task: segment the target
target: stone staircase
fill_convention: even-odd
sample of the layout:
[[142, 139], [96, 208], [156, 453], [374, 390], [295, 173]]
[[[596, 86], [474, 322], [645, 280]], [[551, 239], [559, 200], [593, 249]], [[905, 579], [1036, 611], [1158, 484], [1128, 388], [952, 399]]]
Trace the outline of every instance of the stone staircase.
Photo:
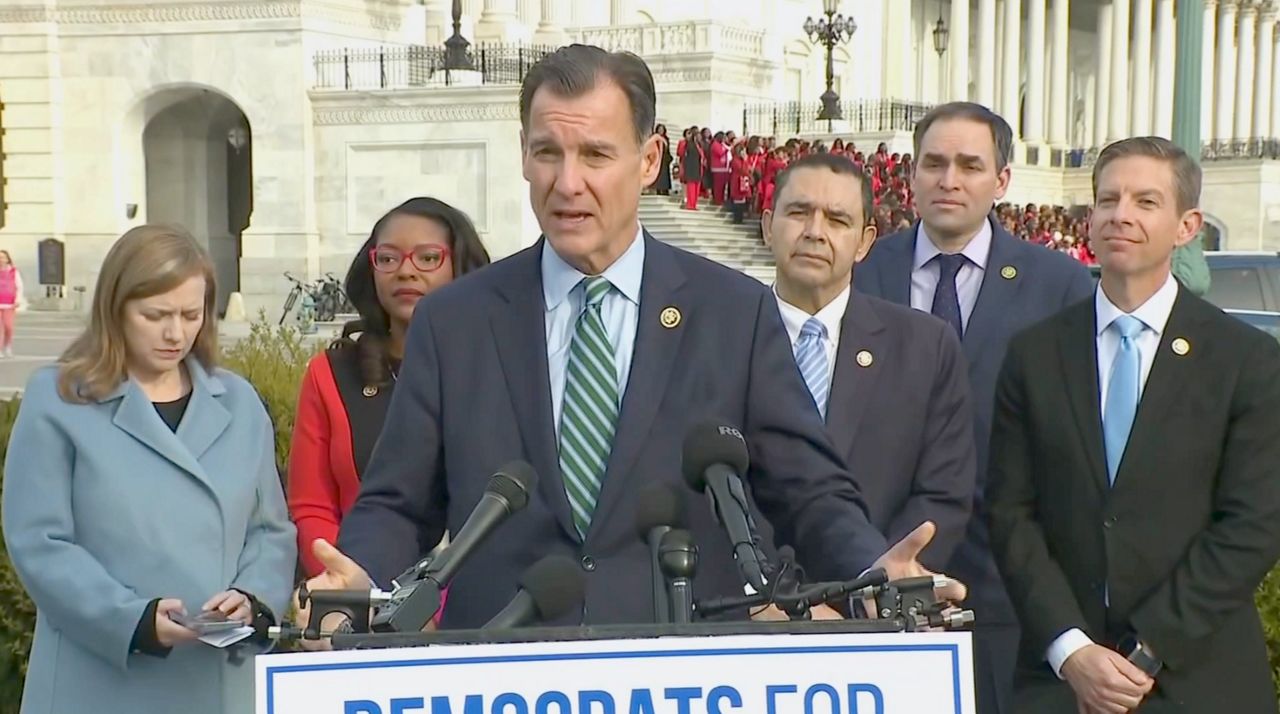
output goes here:
[[713, 206], [708, 202], [700, 201], [698, 211], [683, 211], [681, 197], [671, 196], [644, 195], [641, 199], [639, 217], [642, 225], [656, 238], [675, 246], [703, 256], [745, 273], [767, 284], [772, 283], [774, 278], [774, 260], [772, 254], [760, 241], [759, 219], [747, 218], [741, 226], [732, 224], [729, 213]]

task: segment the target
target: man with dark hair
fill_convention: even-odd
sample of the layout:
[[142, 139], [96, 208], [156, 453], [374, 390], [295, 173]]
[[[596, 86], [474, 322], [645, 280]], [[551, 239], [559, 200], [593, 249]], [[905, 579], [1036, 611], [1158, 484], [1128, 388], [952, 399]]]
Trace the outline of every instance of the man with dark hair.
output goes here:
[[973, 395], [978, 463], [976, 497], [965, 540], [957, 549], [948, 567], [974, 588], [969, 604], [976, 616], [975, 644], [978, 709], [981, 714], [1008, 714], [1019, 635], [1017, 619], [991, 555], [983, 497], [995, 380], [1009, 340], [1015, 333], [1090, 295], [1093, 282], [1086, 268], [1068, 256], [1016, 239], [990, 217], [995, 202], [1004, 196], [1011, 178], [1012, 131], [1003, 118], [982, 106], [964, 101], [935, 106], [916, 126], [913, 140], [917, 166], [911, 180], [919, 222], [911, 229], [883, 238], [859, 267], [855, 289], [933, 314], [944, 320], [961, 339]]
[[[521, 572], [547, 554], [571, 555], [585, 573], [585, 608], [551, 624], [644, 622], [654, 619], [649, 549], [635, 534], [632, 505], [638, 492], [659, 482], [682, 490], [681, 445], [692, 426], [713, 418], [740, 428], [751, 451], [750, 483], [758, 505], [818, 579], [851, 578], [875, 564], [897, 577], [926, 573], [915, 558], [932, 537], [933, 525], [923, 524], [892, 549], [869, 522], [859, 487], [826, 437], [788, 350], [781, 321], [768, 289], [743, 274], [655, 240], [638, 224], [639, 195], [659, 171], [660, 147], [649, 131], [656, 109], [652, 76], [638, 56], [573, 44], [539, 61], [521, 89], [523, 172], [543, 235], [535, 245], [427, 297], [414, 315], [396, 395], [356, 503], [344, 522], [338, 543], [349, 558], [323, 542], [315, 550], [328, 569], [311, 587], [383, 585], [418, 558], [418, 533], [457, 532], [486, 489], [486, 476], [513, 459], [527, 460], [541, 475], [526, 507], [464, 565], [452, 581], [442, 627], [479, 627], [514, 595]], [[707, 510], [694, 510], [687, 525], [700, 548], [696, 594], [701, 597], [741, 595], [742, 583], [728, 539]], [[964, 586], [954, 582], [940, 591], [945, 598], [963, 598]]]
[[993, 547], [1024, 628], [1017, 680], [1017, 710], [1050, 714], [1086, 712], [1277, 712], [1277, 703], [1253, 594], [1280, 552], [1280, 344], [1190, 293], [1171, 273], [1173, 250], [1193, 239], [1204, 221], [1198, 206], [1201, 170], [1181, 149], [1162, 137], [1139, 137], [1120, 141], [1102, 150], [1093, 172], [1095, 204], [1089, 235], [1102, 269], [1096, 295], [1019, 334], [1010, 344], [996, 390], [989, 493]]
[[779, 173], [775, 209], [764, 213], [761, 225], [777, 264], [774, 292], [798, 367], [830, 437], [859, 482], [873, 524], [890, 540], [902, 537], [922, 521], [932, 521], [939, 528], [933, 542], [920, 557], [925, 566], [940, 570], [963, 539], [972, 506], [976, 466], [973, 420], [965, 362], [957, 335], [936, 317], [851, 290], [855, 264], [864, 259], [877, 237], [870, 218], [871, 192], [865, 176], [842, 154], [818, 153], [800, 159]]

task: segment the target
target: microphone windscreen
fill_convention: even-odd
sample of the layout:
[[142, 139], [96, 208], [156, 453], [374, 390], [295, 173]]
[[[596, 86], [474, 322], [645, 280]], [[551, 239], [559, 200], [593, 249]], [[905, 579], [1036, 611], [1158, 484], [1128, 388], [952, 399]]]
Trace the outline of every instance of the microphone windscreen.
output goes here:
[[727, 465], [737, 474], [745, 474], [749, 465], [749, 456], [745, 441], [739, 430], [725, 420], [710, 420], [700, 423], [689, 430], [683, 443], [682, 468], [685, 481], [692, 489], [700, 493], [705, 490], [705, 473], [708, 468], [717, 464]]
[[554, 620], [576, 609], [581, 609], [585, 596], [585, 579], [576, 560], [563, 555], [549, 555], [536, 562], [521, 575], [518, 585], [532, 597], [542, 621]]
[[486, 490], [505, 499], [510, 505], [512, 512], [519, 511], [527, 505], [529, 494], [537, 483], [537, 473], [531, 465], [522, 461], [512, 461], [501, 468], [491, 477], [487, 485]]
[[639, 494], [636, 513], [636, 532], [642, 540], [647, 539], [651, 530], [663, 526], [674, 528], [685, 528], [683, 492], [667, 484], [657, 483], [648, 486]]

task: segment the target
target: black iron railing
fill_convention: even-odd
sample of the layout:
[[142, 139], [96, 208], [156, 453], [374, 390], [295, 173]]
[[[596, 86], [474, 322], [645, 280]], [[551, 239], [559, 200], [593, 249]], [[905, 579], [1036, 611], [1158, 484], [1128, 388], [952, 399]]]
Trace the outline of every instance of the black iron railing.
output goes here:
[[[817, 119], [822, 103], [816, 102], [796, 102], [749, 104], [743, 109], [743, 133], [779, 137], [811, 133], [823, 133], [829, 130], [828, 121]], [[843, 131], [851, 133], [867, 133], [901, 131], [910, 132], [931, 107], [927, 104], [890, 100], [845, 100], [841, 102]]]
[[[1201, 143], [1201, 162], [1255, 159], [1280, 160], [1280, 138], [1259, 138], [1213, 140]], [[1068, 162], [1069, 167], [1088, 167], [1093, 165], [1096, 161], [1101, 149], [1093, 148], [1090, 149], [1075, 149], [1068, 153], [1074, 159]]]
[[[365, 48], [350, 48], [320, 51], [314, 57], [316, 89], [358, 90], [389, 89], [422, 86], [432, 83], [454, 84], [459, 76], [445, 66], [445, 48], [414, 45]], [[554, 47], [519, 44], [480, 44], [472, 46], [470, 52], [474, 67], [484, 84], [519, 84], [532, 65], [544, 56], [554, 51]]]

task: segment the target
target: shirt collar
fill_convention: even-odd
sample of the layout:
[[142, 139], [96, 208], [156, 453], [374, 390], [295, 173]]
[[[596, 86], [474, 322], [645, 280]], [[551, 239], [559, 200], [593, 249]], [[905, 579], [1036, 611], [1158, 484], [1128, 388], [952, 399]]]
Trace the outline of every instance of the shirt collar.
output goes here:
[[[989, 219], [983, 221], [982, 226], [961, 252], [968, 260], [979, 268], [985, 270], [989, 257], [993, 235], [993, 230]], [[941, 252], [928, 235], [924, 223], [920, 222], [914, 248], [913, 271], [921, 268]]]
[[[561, 258], [545, 239], [541, 257], [541, 268], [545, 307], [548, 311], [553, 310], [566, 300], [571, 292], [586, 276]], [[615, 289], [630, 301], [638, 305], [644, 265], [645, 251], [643, 228], [638, 227], [635, 238], [626, 251], [602, 273]]]
[[1163, 334], [1178, 293], [1178, 284], [1171, 273], [1159, 290], [1144, 303], [1131, 313], [1126, 313], [1112, 303], [1103, 290], [1100, 281], [1095, 291], [1096, 332], [1099, 337], [1119, 316], [1129, 314], [1141, 321], [1145, 327], [1154, 331], [1158, 336]]
[[847, 287], [815, 315], [811, 315], [806, 311], [787, 302], [777, 294], [776, 282], [773, 291], [791, 343], [794, 344], [799, 338], [803, 325], [812, 317], [818, 319], [826, 329], [828, 339], [835, 340], [840, 334], [840, 327], [847, 308], [851, 292], [851, 285]]

